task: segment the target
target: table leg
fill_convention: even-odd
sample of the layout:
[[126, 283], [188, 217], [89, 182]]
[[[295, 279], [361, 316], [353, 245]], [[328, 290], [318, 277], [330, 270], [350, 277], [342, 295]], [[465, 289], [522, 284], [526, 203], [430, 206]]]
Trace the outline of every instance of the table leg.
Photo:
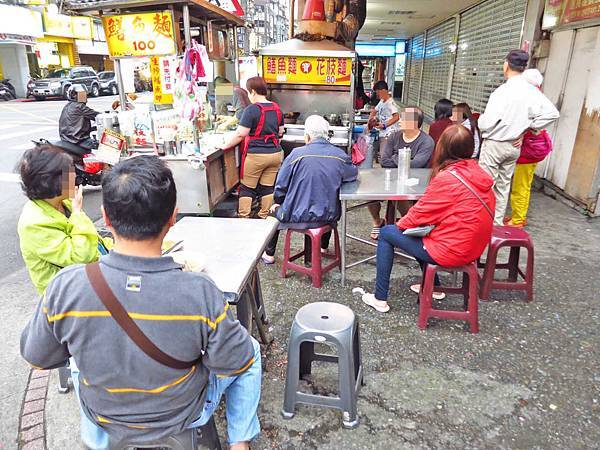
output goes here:
[[341, 212], [341, 274], [341, 282], [342, 286], [345, 286], [346, 276], [346, 250], [347, 218], [347, 202], [342, 199], [341, 204], [342, 211]]
[[274, 338], [269, 332], [258, 310], [256, 297], [254, 292], [251, 288], [249, 291], [250, 295], [250, 303], [252, 310], [253, 320], [256, 325], [262, 342], [267, 345], [273, 342]]
[[395, 223], [396, 213], [396, 203], [397, 202], [389, 200], [391, 201], [387, 201], [386, 212], [386, 225], [390, 225]]
[[268, 320], [264, 303], [259, 273], [258, 269], [254, 272], [253, 279], [253, 286], [252, 286], [257, 303], [259, 315], [261, 319], [264, 324], [268, 324]]
[[253, 301], [249, 294], [250, 287], [246, 285], [246, 287], [242, 292], [236, 304], [236, 314], [237, 318], [242, 326], [247, 329], [250, 334], [252, 334], [252, 328], [253, 316], [252, 309], [250, 303]]

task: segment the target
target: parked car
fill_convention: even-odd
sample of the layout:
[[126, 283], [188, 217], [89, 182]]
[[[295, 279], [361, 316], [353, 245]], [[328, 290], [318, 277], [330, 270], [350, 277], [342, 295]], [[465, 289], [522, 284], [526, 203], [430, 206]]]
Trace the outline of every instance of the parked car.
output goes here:
[[76, 67], [60, 69], [50, 72], [46, 78], [36, 80], [33, 90], [33, 94], [36, 100], [42, 100], [49, 97], [59, 97], [66, 98], [66, 94], [70, 86], [74, 84], [80, 84], [84, 86], [90, 96], [95, 97], [100, 94], [100, 81], [96, 73], [93, 68], [86, 66], [80, 66]]
[[118, 95], [118, 87], [116, 79], [115, 73], [111, 71], [104, 71], [98, 73], [98, 77], [100, 81], [100, 89], [101, 93], [107, 93], [113, 95]]

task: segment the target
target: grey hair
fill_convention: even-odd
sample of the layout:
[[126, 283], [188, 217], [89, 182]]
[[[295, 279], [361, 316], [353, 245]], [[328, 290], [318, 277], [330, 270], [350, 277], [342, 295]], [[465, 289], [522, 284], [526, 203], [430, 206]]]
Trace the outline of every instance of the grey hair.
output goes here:
[[320, 139], [320, 138], [329, 139], [329, 123], [322, 117], [318, 115], [313, 115], [308, 117], [305, 121], [305, 135], [309, 136], [311, 140]]

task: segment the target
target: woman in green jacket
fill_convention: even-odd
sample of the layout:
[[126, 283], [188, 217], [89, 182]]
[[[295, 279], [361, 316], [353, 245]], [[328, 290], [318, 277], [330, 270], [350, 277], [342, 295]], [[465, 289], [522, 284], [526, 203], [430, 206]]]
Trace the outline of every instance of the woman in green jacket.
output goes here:
[[106, 248], [106, 244], [98, 234], [92, 221], [82, 209], [83, 204], [82, 185], [76, 188], [74, 167], [71, 157], [59, 148], [49, 145], [42, 145], [25, 152], [20, 164], [20, 172], [23, 190], [29, 200], [25, 205], [21, 214], [18, 225], [21, 252], [33, 283], [40, 295], [45, 291], [47, 285], [62, 268], [74, 264], [95, 262]]

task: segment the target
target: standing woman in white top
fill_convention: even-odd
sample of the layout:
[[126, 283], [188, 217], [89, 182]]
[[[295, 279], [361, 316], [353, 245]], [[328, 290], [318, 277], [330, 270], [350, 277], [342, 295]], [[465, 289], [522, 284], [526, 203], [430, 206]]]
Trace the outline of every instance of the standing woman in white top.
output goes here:
[[529, 60], [529, 54], [521, 50], [513, 50], [507, 55], [503, 66], [504, 76], [507, 81], [499, 87], [491, 94], [484, 114], [480, 116], [478, 123], [483, 139], [479, 161], [480, 166], [490, 174], [495, 181], [494, 188], [496, 198], [495, 225], [502, 225], [507, 205], [511, 181], [520, 152], [520, 141], [526, 130], [542, 130], [559, 117], [559, 112], [549, 99], [525, 79], [522, 75], [526, 68]]

